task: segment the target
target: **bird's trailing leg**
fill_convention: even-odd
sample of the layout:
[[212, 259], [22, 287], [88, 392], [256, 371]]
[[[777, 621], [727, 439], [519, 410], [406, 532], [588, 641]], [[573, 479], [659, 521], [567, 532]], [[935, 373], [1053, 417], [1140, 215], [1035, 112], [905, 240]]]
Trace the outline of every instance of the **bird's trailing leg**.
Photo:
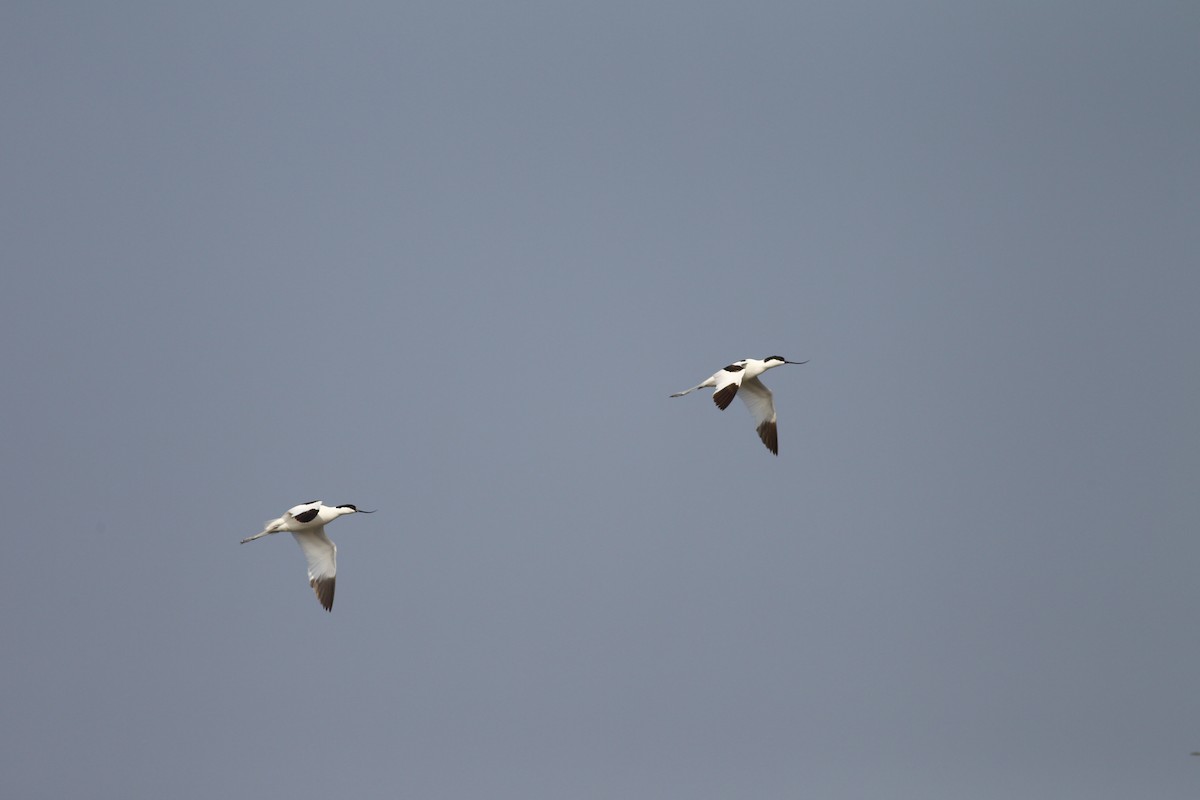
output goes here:
[[714, 380], [711, 378], [704, 382], [681, 392], [671, 394], [670, 397], [680, 397], [701, 388], [712, 387], [716, 385]]
[[267, 522], [263, 531], [250, 537], [240, 540], [242, 544], [255, 540], [262, 537], [279, 531], [283, 529], [284, 517]]

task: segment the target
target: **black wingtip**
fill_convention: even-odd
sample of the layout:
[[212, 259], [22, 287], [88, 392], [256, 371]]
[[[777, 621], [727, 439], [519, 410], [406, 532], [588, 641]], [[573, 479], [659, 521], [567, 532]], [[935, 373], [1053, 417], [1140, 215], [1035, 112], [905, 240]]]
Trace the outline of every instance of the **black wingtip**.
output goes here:
[[313, 589], [317, 598], [322, 606], [327, 612], [331, 612], [334, 598], [334, 594], [336, 582], [336, 578], [329, 578], [325, 579], [310, 579], [310, 585]]
[[722, 410], [727, 409], [736, 394], [738, 390], [738, 384], [731, 383], [714, 393], [713, 400], [717, 407]]
[[765, 422], [758, 426], [757, 431], [763, 443], [774, 455], [778, 456], [778, 445], [777, 426], [775, 422]]

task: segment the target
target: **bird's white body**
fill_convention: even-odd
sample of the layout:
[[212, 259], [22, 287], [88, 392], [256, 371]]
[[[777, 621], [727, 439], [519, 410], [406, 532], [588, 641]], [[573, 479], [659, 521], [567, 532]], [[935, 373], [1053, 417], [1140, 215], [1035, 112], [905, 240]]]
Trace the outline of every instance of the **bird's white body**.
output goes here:
[[670, 395], [677, 398], [700, 388], [714, 387], [713, 401], [720, 410], [726, 409], [736, 395], [740, 395], [754, 418], [756, 429], [763, 443], [773, 454], [778, 455], [777, 419], [771, 391], [757, 377], [769, 369], [786, 364], [803, 364], [808, 362], [790, 362], [779, 356], [770, 356], [763, 360], [748, 358], [733, 362], [701, 383], [689, 389]]
[[341, 516], [356, 513], [374, 513], [360, 510], [353, 505], [327, 506], [321, 501], [313, 501], [290, 508], [282, 517], [267, 521], [262, 532], [242, 540], [242, 544], [275, 533], [283, 531], [291, 532], [306, 557], [310, 583], [319, 601], [327, 611], [331, 611], [333, 602], [336, 576], [336, 546], [325, 534], [325, 525]]

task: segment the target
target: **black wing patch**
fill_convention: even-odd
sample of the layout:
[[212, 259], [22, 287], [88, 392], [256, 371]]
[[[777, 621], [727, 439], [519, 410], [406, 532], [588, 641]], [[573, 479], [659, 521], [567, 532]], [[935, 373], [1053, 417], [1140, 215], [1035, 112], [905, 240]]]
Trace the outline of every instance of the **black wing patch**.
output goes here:
[[723, 368], [723, 371], [730, 372], [738, 372], [744, 370], [744, 366], [736, 364], [731, 364]]
[[774, 421], [767, 421], [758, 426], [757, 431], [763, 443], [773, 454], [778, 455], [778, 447], [777, 426]]
[[738, 390], [739, 384], [735, 383], [731, 383], [714, 393], [713, 400], [719, 409], [724, 410], [730, 405]]
[[315, 508], [312, 508], [295, 515], [294, 518], [301, 523], [307, 523], [313, 520], [319, 514], [319, 509]]

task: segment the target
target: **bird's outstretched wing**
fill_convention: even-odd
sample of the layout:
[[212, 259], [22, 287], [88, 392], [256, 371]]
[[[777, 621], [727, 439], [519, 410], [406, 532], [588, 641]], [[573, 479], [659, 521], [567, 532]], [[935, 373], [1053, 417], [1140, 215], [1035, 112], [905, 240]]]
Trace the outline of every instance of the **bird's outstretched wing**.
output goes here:
[[327, 611], [331, 611], [334, 597], [336, 566], [336, 545], [326, 536], [323, 527], [292, 533], [306, 557], [310, 583], [320, 603]]
[[733, 363], [714, 374], [700, 384], [683, 391], [671, 394], [670, 397], [680, 397], [701, 388], [715, 387], [713, 398], [716, 405], [722, 410], [728, 407], [736, 393], [744, 375], [744, 361]]
[[778, 455], [777, 420], [771, 391], [756, 377], [744, 381], [741, 385], [741, 395], [754, 419], [757, 431], [763, 443], [773, 454]]
[[714, 374], [710, 380], [715, 381], [715, 390], [712, 399], [719, 409], [725, 410], [732, 401], [743, 381], [744, 373], [744, 366], [734, 363]]

